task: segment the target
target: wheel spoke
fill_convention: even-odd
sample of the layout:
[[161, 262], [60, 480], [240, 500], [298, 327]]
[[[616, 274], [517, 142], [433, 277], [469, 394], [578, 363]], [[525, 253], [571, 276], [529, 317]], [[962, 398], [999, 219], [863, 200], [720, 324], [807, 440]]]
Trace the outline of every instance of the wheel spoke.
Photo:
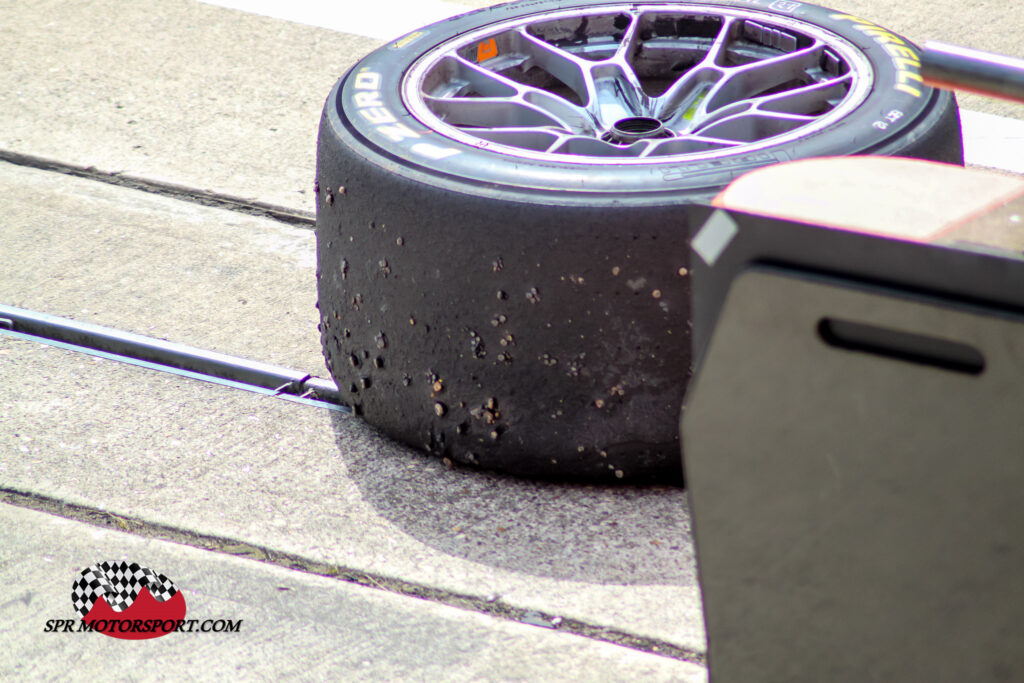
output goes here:
[[591, 102], [594, 94], [592, 83], [589, 78], [589, 71], [585, 60], [530, 34], [525, 27], [518, 31], [521, 49], [529, 57], [532, 62], [549, 73], [570, 88], [586, 106]]
[[709, 126], [722, 120], [749, 112], [757, 114], [794, 114], [808, 116], [820, 115], [833, 108], [835, 100], [844, 96], [849, 84], [849, 77], [845, 76], [777, 93], [756, 97], [727, 105], [716, 110], [695, 123], [693, 130], [704, 130]]
[[650, 141], [642, 140], [627, 146], [615, 145], [593, 137], [574, 136], [563, 139], [558, 145], [551, 148], [551, 152], [557, 154], [567, 154], [603, 157], [639, 157], [651, 145]]
[[452, 125], [480, 128], [509, 127], [539, 127], [554, 126], [571, 131], [569, 124], [556, 118], [541, 108], [516, 98], [470, 98], [460, 97], [444, 98], [426, 97], [425, 100], [432, 111], [444, 121]]
[[634, 11], [629, 16], [629, 23], [613, 56], [603, 62], [591, 66], [591, 77], [598, 92], [599, 109], [595, 113], [607, 130], [615, 121], [633, 116], [649, 116], [651, 112], [651, 99], [645, 93], [641, 82], [628, 58], [635, 51], [639, 33], [639, 20]]
[[446, 62], [452, 64], [454, 78], [464, 82], [470, 87], [472, 93], [488, 97], [513, 97], [524, 92], [527, 87], [492, 71], [483, 68], [455, 54], [446, 57]]
[[568, 136], [562, 131], [552, 128], [530, 127], [509, 127], [474, 130], [474, 134], [481, 139], [499, 144], [508, 145], [539, 151], [548, 151]]
[[711, 151], [740, 146], [742, 143], [731, 140], [727, 140], [699, 135], [689, 135], [684, 137], [674, 138], [654, 143], [646, 156], [654, 157]]
[[635, 116], [646, 116], [649, 112], [648, 98], [643, 92], [637, 79], [629, 67], [610, 62], [592, 66], [590, 80], [593, 84], [595, 96], [588, 108], [593, 116], [601, 123], [604, 130], [610, 129], [616, 121]]
[[700, 134], [708, 137], [735, 141], [739, 143], [749, 142], [781, 134], [795, 129], [813, 120], [814, 117], [791, 114], [771, 113], [752, 110], [751, 112], [723, 119], [701, 129]]
[[525, 102], [545, 112], [554, 119], [558, 120], [563, 128], [574, 133], [583, 134], [596, 134], [596, 129], [593, 120], [586, 111], [574, 105], [558, 95], [539, 90], [532, 90], [525, 93], [522, 97]]
[[520, 34], [534, 63], [543, 68], [564, 83], [578, 95], [592, 118], [597, 121], [602, 132], [608, 130], [616, 121], [646, 112], [649, 108], [639, 80], [624, 56], [636, 35], [636, 18], [631, 16], [630, 22], [613, 56], [607, 59], [594, 60], [578, 57], [531, 34], [524, 28]]
[[703, 58], [679, 77], [657, 100], [655, 116], [663, 121], [673, 119], [688, 108], [694, 101], [706, 95], [709, 90], [725, 76], [723, 69], [717, 65], [733, 30], [735, 20], [729, 17], [724, 20], [716, 38]]
[[637, 48], [639, 36], [639, 17], [635, 9], [629, 13], [630, 23], [626, 28], [620, 43], [612, 60], [627, 66], [631, 56]]
[[763, 111], [810, 115], [816, 113], [822, 113], [834, 107], [848, 91], [852, 80], [851, 76], [848, 75], [809, 85], [773, 95], [764, 96], [753, 100], [757, 108]]
[[788, 54], [726, 69], [724, 78], [714, 86], [702, 104], [703, 109], [707, 112], [711, 112], [730, 103], [753, 98], [791, 82], [806, 82], [807, 76], [806, 71], [818, 65], [821, 59], [824, 45], [817, 43], [810, 47]]
[[[452, 54], [447, 57], [453, 71], [466, 85], [461, 90], [469, 88], [469, 92], [459, 92], [449, 97], [425, 98], [440, 117], [440, 111], [445, 112], [444, 120], [455, 125], [466, 125], [480, 127], [492, 127], [512, 125], [526, 126], [530, 125], [545, 126], [555, 125], [573, 133], [593, 134], [595, 130], [593, 123], [585, 110], [573, 104], [564, 98], [540, 88], [524, 84], [473, 63], [460, 56]], [[497, 110], [502, 100], [520, 113], [503, 116]], [[464, 113], [473, 118], [462, 123], [456, 123]], [[487, 114], [493, 114], [496, 118], [488, 121]], [[547, 118], [536, 118], [539, 111]], [[486, 106], [478, 104], [482, 99], [487, 101]], [[474, 97], [470, 95], [482, 95], [485, 97]], [[517, 115], [524, 118], [509, 118]]]

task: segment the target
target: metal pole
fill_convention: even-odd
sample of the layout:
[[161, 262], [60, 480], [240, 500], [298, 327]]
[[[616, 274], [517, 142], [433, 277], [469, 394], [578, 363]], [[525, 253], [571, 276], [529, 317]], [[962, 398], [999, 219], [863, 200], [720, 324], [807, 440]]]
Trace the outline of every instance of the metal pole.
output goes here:
[[1024, 103], [1024, 59], [1017, 58], [936, 42], [927, 42], [921, 55], [922, 65], [922, 76], [925, 83], [931, 86], [947, 90], [958, 89], [993, 97], [998, 97]]
[[332, 403], [345, 404], [345, 399], [332, 381], [312, 377], [302, 372], [140, 335], [120, 330], [58, 317], [38, 312], [0, 304], [0, 327], [22, 333], [187, 371], [298, 396], [312, 390], [314, 398]]

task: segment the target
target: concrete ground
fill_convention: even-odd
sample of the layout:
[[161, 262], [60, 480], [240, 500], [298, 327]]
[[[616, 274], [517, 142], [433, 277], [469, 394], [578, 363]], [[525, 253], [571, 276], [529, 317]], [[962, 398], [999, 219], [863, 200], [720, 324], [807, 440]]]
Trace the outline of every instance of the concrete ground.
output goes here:
[[[457, 470], [386, 439], [349, 415], [0, 335], [0, 677], [75, 679], [98, 675], [128, 678], [364, 678], [376, 680], [703, 680], [705, 642], [686, 492], [681, 489], [565, 486]], [[316, 129], [323, 100], [342, 71], [380, 43], [401, 2], [383, 2], [376, 21], [333, 21], [328, 28], [187, 0], [0, 3], [0, 302], [324, 375], [317, 330], [312, 190]], [[240, 633], [172, 636], [134, 643], [78, 634], [44, 633], [46, 620], [75, 618], [68, 594], [79, 570], [98, 561], [136, 560], [171, 577], [186, 594], [190, 617], [243, 619]], [[934, 39], [1024, 56], [1015, 28], [1024, 25], [1024, 7], [986, 2], [848, 0], [841, 8], [919, 40]], [[961, 104], [981, 113], [1024, 120], [1024, 108], [969, 96]], [[429, 11], [461, 11], [487, 2], [435, 3]], [[313, 14], [345, 11], [344, 4], [305, 3]]]

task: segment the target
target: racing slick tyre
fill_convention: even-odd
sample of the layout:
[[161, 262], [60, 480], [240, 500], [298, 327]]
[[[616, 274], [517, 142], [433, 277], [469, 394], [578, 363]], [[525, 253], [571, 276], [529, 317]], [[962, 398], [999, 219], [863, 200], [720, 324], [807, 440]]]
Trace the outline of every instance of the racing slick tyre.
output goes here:
[[345, 73], [328, 97], [320, 124], [316, 181], [319, 308], [327, 366], [357, 413], [389, 436], [461, 464], [543, 478], [670, 483], [681, 481], [677, 420], [691, 369], [688, 209], [749, 169], [804, 157], [857, 154], [903, 155], [962, 164], [958, 114], [953, 96], [922, 85], [917, 48], [904, 39], [855, 16], [788, 0], [714, 0], [632, 3], [610, 0], [533, 0], [492, 7], [428, 26], [378, 49]]

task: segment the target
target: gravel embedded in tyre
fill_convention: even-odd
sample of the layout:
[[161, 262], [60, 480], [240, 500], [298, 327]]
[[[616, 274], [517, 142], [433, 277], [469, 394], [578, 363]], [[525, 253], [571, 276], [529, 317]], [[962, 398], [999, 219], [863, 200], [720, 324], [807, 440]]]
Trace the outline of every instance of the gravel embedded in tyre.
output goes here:
[[375, 51], [344, 75], [326, 101], [318, 144], [317, 195], [318, 282], [322, 340], [328, 368], [359, 414], [392, 437], [462, 464], [545, 478], [672, 483], [681, 479], [677, 423], [690, 368], [688, 209], [751, 168], [812, 156], [859, 154], [900, 155], [962, 164], [958, 114], [953, 97], [921, 84], [917, 47], [866, 20], [789, 0], [629, 3], [542, 0], [497, 6], [425, 27]]

